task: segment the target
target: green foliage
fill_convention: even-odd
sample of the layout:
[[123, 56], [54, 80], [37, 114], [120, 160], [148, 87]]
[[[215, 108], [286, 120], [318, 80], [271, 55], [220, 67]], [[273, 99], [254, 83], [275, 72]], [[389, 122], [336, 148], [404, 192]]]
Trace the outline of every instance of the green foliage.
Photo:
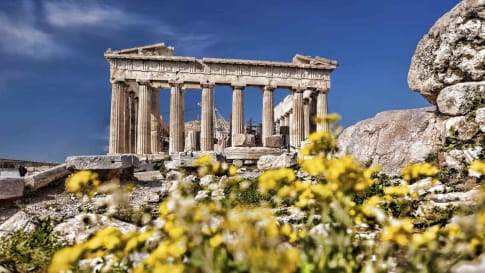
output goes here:
[[50, 262], [55, 252], [61, 248], [61, 243], [56, 235], [53, 231], [54, 221], [48, 218], [44, 219], [37, 218], [33, 220], [36, 227], [34, 231], [30, 232], [25, 232], [21, 230], [16, 231], [4, 238], [0, 242], [0, 265], [12, 272], [45, 272], [46, 267]]

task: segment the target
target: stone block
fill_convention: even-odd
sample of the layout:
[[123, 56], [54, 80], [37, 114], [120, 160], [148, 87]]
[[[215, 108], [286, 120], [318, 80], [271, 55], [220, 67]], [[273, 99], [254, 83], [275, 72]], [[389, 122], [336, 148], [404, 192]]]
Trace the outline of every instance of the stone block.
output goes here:
[[480, 130], [479, 125], [473, 120], [469, 120], [464, 116], [454, 117], [449, 119], [445, 121], [445, 137], [455, 137], [460, 140], [465, 141], [472, 139]]
[[232, 141], [234, 147], [251, 147], [255, 146], [255, 136], [251, 134], [235, 134]]
[[265, 155], [261, 156], [257, 163], [258, 169], [263, 170], [281, 168], [288, 168], [296, 165], [296, 153], [285, 153], [278, 156], [274, 155]]
[[229, 160], [258, 160], [261, 156], [266, 155], [280, 155], [286, 151], [280, 148], [258, 147], [230, 147], [225, 149], [226, 157]]
[[0, 178], [0, 200], [10, 199], [15, 198], [22, 197], [24, 192], [25, 182], [24, 178]]
[[123, 169], [134, 168], [138, 167], [139, 162], [138, 158], [134, 155], [114, 154], [116, 155], [104, 155], [82, 156], [71, 156], [66, 159], [66, 168], [70, 170], [104, 170]]
[[284, 140], [282, 135], [273, 135], [265, 138], [266, 147], [279, 148], [280, 148], [284, 146]]
[[44, 187], [53, 182], [60, 179], [67, 177], [71, 172], [66, 168], [66, 164], [61, 164], [63, 165], [56, 166], [47, 170], [29, 176], [25, 178], [25, 185], [29, 187], [34, 190]]

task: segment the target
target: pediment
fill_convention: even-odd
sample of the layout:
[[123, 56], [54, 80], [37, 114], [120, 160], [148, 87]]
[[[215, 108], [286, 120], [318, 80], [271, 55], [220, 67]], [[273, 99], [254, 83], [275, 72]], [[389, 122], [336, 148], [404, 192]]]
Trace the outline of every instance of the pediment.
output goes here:
[[119, 50], [115, 50], [115, 51], [108, 49], [106, 53], [124, 55], [136, 55], [159, 56], [173, 56], [174, 51], [174, 47], [167, 46], [166, 47], [164, 43], [159, 43], [155, 44], [143, 46], [131, 48]]
[[307, 56], [299, 54], [296, 54], [293, 59], [293, 63], [300, 64], [319, 65], [323, 65], [327, 66], [330, 65], [335, 67], [337, 66], [337, 62], [333, 60], [328, 59], [317, 56], [315, 57]]

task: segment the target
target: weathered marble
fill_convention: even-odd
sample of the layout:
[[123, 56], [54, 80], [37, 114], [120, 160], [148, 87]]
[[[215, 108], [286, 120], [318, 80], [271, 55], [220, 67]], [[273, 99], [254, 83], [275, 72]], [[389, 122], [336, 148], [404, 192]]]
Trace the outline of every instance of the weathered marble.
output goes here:
[[137, 167], [139, 163], [138, 157], [131, 155], [126, 155], [118, 154], [116, 155], [105, 155], [83, 156], [73, 156], [67, 157], [66, 162], [66, 168], [70, 170], [96, 170], [119, 169], [124, 169], [128, 168]]
[[462, 82], [477, 82], [485, 80], [485, 75], [484, 71], [485, 63], [485, 50], [483, 47], [485, 40], [485, 0], [465, 0], [460, 2], [451, 10], [440, 18], [420, 41], [413, 56], [410, 69], [408, 75], [408, 83], [411, 89], [415, 90], [425, 97], [431, 104], [436, 104], [436, 98], [441, 90], [445, 87]]

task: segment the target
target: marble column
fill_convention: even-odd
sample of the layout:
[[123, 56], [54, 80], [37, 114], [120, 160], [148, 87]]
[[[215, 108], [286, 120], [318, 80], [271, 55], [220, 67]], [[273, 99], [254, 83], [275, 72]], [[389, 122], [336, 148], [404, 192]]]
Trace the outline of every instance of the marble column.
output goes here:
[[[317, 114], [316, 112], [317, 117], [323, 117], [327, 116], [328, 112], [327, 90], [321, 90], [318, 92], [317, 99]], [[328, 122], [322, 121], [317, 123], [317, 131], [320, 132], [327, 132], [329, 131]]]
[[293, 116], [294, 118], [292, 110], [290, 113], [289, 111], [288, 122], [288, 133], [289, 137], [290, 145], [296, 147], [294, 134], [292, 132], [293, 118]]
[[155, 88], [153, 90], [152, 88], [151, 115], [151, 153], [153, 154], [157, 154], [161, 152], [161, 148], [160, 127], [160, 89], [156, 88]]
[[139, 83], [139, 105], [138, 110], [137, 133], [136, 154], [151, 154], [151, 111], [152, 107], [151, 98], [151, 90], [148, 83]]
[[304, 118], [303, 94], [302, 90], [293, 90], [293, 119], [290, 130], [294, 137], [294, 146], [300, 149], [301, 143], [304, 139]]
[[132, 131], [131, 142], [132, 148], [131, 146], [132, 153], [136, 153], [136, 145], [138, 137], [137, 135], [138, 119], [139, 99], [140, 98], [135, 96], [134, 99], [133, 107], [132, 112], [133, 110], [132, 121], [133, 128]]
[[232, 130], [231, 134], [232, 146], [234, 147], [235, 143], [234, 140], [236, 134], [244, 134], [244, 95], [243, 86], [233, 86], [232, 109], [232, 117], [231, 124]]
[[303, 102], [303, 111], [304, 125], [304, 129], [303, 138], [306, 139], [307, 139], [310, 133], [310, 129], [311, 125], [312, 122], [310, 117], [311, 111], [311, 98], [305, 98]]
[[274, 88], [270, 87], [271, 86], [267, 86], [263, 88], [263, 96], [262, 119], [262, 143], [264, 148], [266, 145], [266, 138], [272, 136], [273, 134], [274, 107], [274, 103], [273, 94]]
[[126, 123], [127, 127], [126, 125], [127, 130], [125, 132], [125, 140], [126, 138], [125, 147], [125, 152], [128, 153], [132, 153], [136, 152], [134, 147], [136, 146], [133, 141], [136, 133], [136, 122], [134, 122], [134, 102], [135, 96], [133, 91], [132, 91], [128, 93], [127, 94], [127, 100], [126, 98], [127, 104], [127, 115], [125, 115]]
[[310, 102], [310, 133], [312, 133], [316, 131], [316, 127], [315, 118], [317, 110], [317, 98], [314, 92], [312, 94]]
[[170, 127], [169, 138], [169, 153], [171, 154], [185, 151], [184, 150], [184, 108], [184, 92], [183, 87], [179, 84], [171, 84], [171, 90], [170, 113]]
[[125, 135], [125, 118], [124, 114], [125, 106], [125, 84], [122, 82], [113, 82], [112, 85], [111, 110], [110, 123], [109, 153], [110, 154], [124, 153]]
[[205, 152], [214, 150], [214, 142], [213, 138], [214, 134], [214, 105], [213, 90], [214, 86], [211, 84], [202, 84], [202, 90], [201, 121], [201, 128], [200, 139], [201, 151]]
[[123, 148], [122, 153], [130, 153], [130, 138], [129, 140], [130, 134], [130, 107], [129, 103], [130, 103], [129, 99], [130, 93], [128, 89], [129, 88], [125, 88], [123, 98], [124, 96], [124, 104], [123, 108], [124, 120], [124, 127], [123, 125], [124, 133], [124, 137], [122, 141], [123, 143]]

